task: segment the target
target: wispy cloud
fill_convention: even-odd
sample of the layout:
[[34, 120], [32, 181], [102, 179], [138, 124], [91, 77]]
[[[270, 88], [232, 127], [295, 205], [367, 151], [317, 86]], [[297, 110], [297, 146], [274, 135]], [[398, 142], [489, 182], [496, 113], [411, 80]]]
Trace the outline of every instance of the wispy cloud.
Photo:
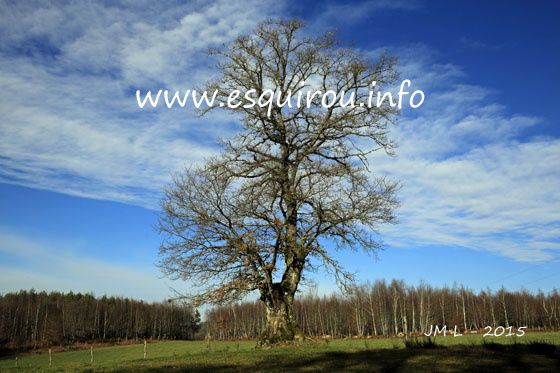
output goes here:
[[[16, 3], [5, 5], [0, 15], [0, 116], [0, 181], [46, 189], [79, 196], [119, 201], [154, 208], [170, 173], [218, 151], [216, 143], [219, 136], [226, 137], [234, 131], [233, 118], [221, 115], [200, 119], [187, 110], [139, 111], [132, 92], [137, 88], [158, 88], [182, 89], [195, 87], [213, 74], [205, 54], [207, 47], [219, 45], [252, 28], [258, 20], [284, 11], [279, 3], [270, 1], [245, 3], [222, 1], [211, 4], [196, 2], [161, 5], [148, 1], [110, 6], [102, 3], [74, 3], [58, 6], [47, 3]], [[560, 218], [557, 211], [560, 206], [559, 175], [560, 143], [559, 138], [528, 138], [523, 135], [527, 129], [538, 129], [542, 119], [536, 116], [516, 114], [499, 103], [494, 92], [486, 87], [469, 85], [460, 66], [443, 62], [436, 52], [423, 44], [391, 49], [401, 58], [401, 74], [427, 93], [425, 106], [414, 112], [404, 112], [395, 134], [400, 146], [397, 158], [372, 157], [372, 170], [402, 180], [400, 223], [387, 231], [389, 244], [402, 246], [449, 245], [489, 251], [524, 261], [549, 260], [556, 255], [560, 239]], [[410, 10], [420, 5], [409, 2], [382, 1], [347, 5], [329, 4], [310, 22], [313, 27], [325, 27], [335, 15], [343, 14], [352, 22], [384, 9]]]
[[323, 4], [318, 12], [310, 19], [308, 19], [308, 28], [310, 32], [324, 32], [327, 30], [331, 31], [346, 26], [355, 24], [366, 21], [372, 17], [379, 16], [381, 12], [388, 11], [403, 11], [407, 12], [419, 10], [422, 6], [421, 1], [409, 0], [366, 0], [364, 1], [350, 2], [346, 3], [344, 2], [328, 1]]
[[560, 139], [539, 137], [531, 138], [522, 135], [525, 130], [540, 125], [541, 118], [506, 113], [506, 108], [496, 103], [492, 92], [482, 87], [462, 84], [462, 73], [449, 74], [450, 71], [461, 71], [458, 67], [433, 63], [426, 48], [414, 49], [422, 51], [423, 58], [403, 59], [403, 69], [412, 75], [423, 74], [447, 78], [431, 80], [425, 107], [419, 112], [405, 112], [394, 133], [400, 145], [397, 158], [372, 157], [372, 170], [393, 176], [403, 182], [401, 193], [402, 206], [399, 212], [400, 224], [390, 229], [387, 240], [392, 245], [415, 247], [425, 245], [460, 246], [477, 250], [486, 250], [523, 261], [543, 261], [557, 257], [560, 246], [560, 217], [557, 210], [560, 205], [560, 170], [557, 165], [560, 158]]
[[464, 36], [459, 39], [459, 43], [465, 47], [475, 50], [498, 51], [508, 47], [510, 45], [504, 44], [492, 44]]
[[279, 7], [272, 3], [257, 1], [244, 5], [225, 1], [209, 4], [194, 2], [187, 5], [152, 5], [148, 2], [131, 6], [75, 3], [63, 6], [49, 4], [15, 4], [4, 8], [0, 22], [3, 36], [0, 40], [0, 78], [2, 82], [0, 114], [4, 118], [0, 124], [0, 181], [14, 183], [76, 195], [123, 201], [155, 208], [161, 187], [169, 180], [169, 173], [196, 162], [215, 152], [218, 134], [226, 137], [231, 128], [223, 125], [232, 119], [225, 116], [215, 116], [201, 120], [185, 109], [154, 113], [139, 111], [132, 92], [137, 88], [194, 88], [211, 75], [211, 67], [206, 62], [206, 48], [224, 43], [253, 27], [254, 23]]
[[47, 242], [30, 238], [17, 232], [1, 228], [0, 233], [0, 253], [4, 259], [0, 267], [0, 292], [6, 292], [21, 289], [31, 289], [53, 291], [72, 291], [93, 292], [98, 295], [106, 295], [129, 296], [150, 301], [161, 301], [167, 296], [172, 295], [167, 283], [159, 277], [155, 269], [142, 269], [106, 262], [98, 259], [85, 257], [83, 253], [78, 254], [76, 250], [80, 245], [75, 243], [55, 242]]

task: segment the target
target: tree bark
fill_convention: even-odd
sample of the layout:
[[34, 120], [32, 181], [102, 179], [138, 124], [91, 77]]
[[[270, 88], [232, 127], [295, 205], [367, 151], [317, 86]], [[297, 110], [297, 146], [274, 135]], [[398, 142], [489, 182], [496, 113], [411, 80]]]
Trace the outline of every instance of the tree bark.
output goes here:
[[280, 283], [274, 283], [271, 290], [261, 294], [261, 300], [265, 303], [266, 326], [257, 345], [259, 347], [267, 347], [281, 343], [295, 341], [303, 340], [303, 335], [300, 328], [297, 323], [294, 313], [294, 296], [292, 292], [286, 293]]

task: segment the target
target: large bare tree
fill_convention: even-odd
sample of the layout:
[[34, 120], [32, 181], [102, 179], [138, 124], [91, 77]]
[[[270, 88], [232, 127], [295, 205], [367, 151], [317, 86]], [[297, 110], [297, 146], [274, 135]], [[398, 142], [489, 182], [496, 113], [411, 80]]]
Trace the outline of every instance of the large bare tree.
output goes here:
[[[281, 106], [290, 91], [293, 97], [310, 89], [333, 90], [338, 94], [354, 94], [356, 103], [366, 102], [369, 90], [385, 86], [395, 79], [395, 59], [382, 54], [375, 59], [354, 49], [342, 48], [332, 33], [313, 38], [303, 36], [302, 23], [295, 19], [263, 22], [251, 35], [238, 37], [232, 44], [213, 53], [218, 60], [219, 78], [208, 85], [208, 91], [218, 90], [217, 100], [225, 104], [231, 91], [240, 89], [242, 106], [225, 108], [239, 114], [243, 129], [232, 139], [224, 140], [224, 152], [197, 168], [190, 168], [176, 175], [172, 184], [166, 189], [160, 226], [165, 238], [160, 249], [161, 265], [166, 275], [190, 281], [196, 288], [195, 301], [202, 303], [220, 303], [240, 299], [249, 292], [258, 291], [266, 307], [267, 328], [263, 332], [261, 343], [271, 344], [303, 337], [294, 317], [293, 301], [305, 270], [321, 266], [332, 273], [342, 285], [352, 280], [352, 274], [342, 268], [333, 252], [360, 249], [374, 252], [380, 247], [375, 235], [379, 224], [394, 221], [396, 183], [372, 175], [368, 167], [368, 154], [376, 150], [392, 153], [394, 145], [387, 137], [395, 112], [389, 105], [343, 107], [338, 103], [327, 108], [321, 104], [320, 96], [316, 96], [309, 105]], [[273, 89], [278, 98], [270, 109], [251, 104], [243, 95], [252, 88], [258, 96], [268, 89]]]

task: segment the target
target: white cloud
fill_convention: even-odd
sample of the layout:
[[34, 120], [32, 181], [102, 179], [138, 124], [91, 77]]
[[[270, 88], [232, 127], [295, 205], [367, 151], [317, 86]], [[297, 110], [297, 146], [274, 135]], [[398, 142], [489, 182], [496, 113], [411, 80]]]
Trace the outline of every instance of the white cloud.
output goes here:
[[356, 23], [364, 21], [373, 16], [378, 14], [383, 11], [413, 11], [418, 9], [422, 6], [419, 1], [411, 0], [369, 0], [363, 1], [345, 3], [330, 1], [325, 2], [321, 8], [321, 12], [314, 17], [310, 23], [310, 28], [314, 31], [318, 31], [327, 29], [332, 30], [333, 28]]
[[[231, 133], [230, 117], [224, 115], [201, 119], [184, 110], [139, 111], [132, 92], [137, 88], [193, 89], [213, 73], [204, 52], [207, 47], [226, 43], [240, 33], [249, 30], [259, 20], [284, 9], [273, 1], [242, 3], [222, 1], [212, 4], [193, 2], [168, 6], [146, 1], [112, 6], [100, 3], [73, 3], [57, 6], [46, 3], [17, 3], [5, 6], [0, 16], [0, 116], [0, 181], [40, 188], [86, 197], [113, 200], [150, 207], [156, 206], [160, 189], [169, 179], [169, 173], [216, 152], [216, 139]], [[541, 120], [534, 116], [511, 114], [497, 102], [495, 92], [487, 88], [465, 84], [466, 76], [459, 66], [439, 62], [440, 57], [425, 45], [391, 48], [401, 59], [401, 74], [426, 92], [426, 104], [418, 111], [405, 111], [395, 135], [400, 144], [397, 158], [373, 157], [372, 170], [402, 179], [400, 224], [387, 230], [389, 244], [407, 246], [442, 244], [484, 250], [526, 261], [548, 260], [554, 256], [560, 240], [560, 221], [557, 211], [560, 206], [558, 161], [560, 157], [560, 140], [556, 138], [526, 138], [521, 135], [529, 128], [537, 128]], [[408, 9], [409, 2], [367, 2], [361, 7], [331, 4], [310, 23], [313, 28], [325, 28], [334, 14], [345, 13], [345, 19], [359, 21], [365, 14], [384, 9]]]
[[[479, 250], [486, 250], [522, 261], [542, 261], [554, 259], [560, 246], [560, 218], [558, 211], [560, 204], [560, 170], [557, 165], [560, 158], [560, 138], [528, 138], [522, 135], [524, 130], [539, 125], [540, 119], [536, 117], [506, 114], [505, 108], [494, 102], [492, 92], [480, 87], [461, 84], [462, 74], [454, 74], [446, 79], [430, 83], [425, 107], [416, 112], [406, 111], [395, 131], [395, 135], [400, 145], [395, 158], [373, 155], [371, 162], [373, 171], [390, 175], [404, 183], [399, 195], [403, 206], [399, 210], [400, 223], [386, 230], [388, 243], [396, 246], [415, 247], [426, 245], [458, 246]], [[403, 61], [405, 71], [425, 72], [429, 75], [441, 76], [458, 69], [445, 65], [430, 64], [430, 58], [414, 59], [412, 70], [407, 65], [407, 58]]]
[[410, 159], [397, 159], [384, 165], [384, 169], [403, 181], [404, 185], [401, 191], [402, 206], [399, 212], [401, 221], [389, 235], [391, 243], [413, 247], [425, 244], [455, 245], [481, 250], [487, 250], [520, 260], [529, 261], [547, 260], [555, 257], [553, 251], [559, 249], [558, 210], [560, 203], [560, 194], [557, 189], [560, 179], [557, 167], [557, 160], [560, 153], [560, 140], [545, 140], [526, 143], [513, 143], [495, 144], [475, 149], [464, 155], [438, 160], [417, 157]]
[[3, 83], [0, 93], [0, 168], [0, 181], [47, 189], [80, 196], [114, 200], [155, 207], [162, 187], [168, 182], [170, 173], [215, 153], [218, 136], [227, 136], [231, 128], [223, 126], [232, 118], [216, 115], [203, 119], [196, 118], [191, 109], [161, 111], [156, 114], [138, 109], [133, 91], [137, 88], [166, 88], [189, 89], [195, 87], [211, 75], [206, 54], [206, 48], [224, 43], [253, 27], [254, 23], [279, 7], [273, 3], [255, 1], [248, 4], [221, 1], [210, 4], [197, 2], [169, 7], [158, 5], [156, 10], [150, 3], [124, 7], [119, 5], [111, 6], [98, 3], [57, 5], [45, 4], [18, 4], [6, 8], [1, 17], [2, 37], [0, 41], [0, 79]]
[[[86, 257], [82, 254], [76, 254], [75, 249], [81, 244], [58, 242], [45, 242], [27, 237], [1, 228], [0, 233], [0, 252], [4, 259], [0, 266], [0, 292], [7, 292], [33, 288], [37, 290], [58, 291], [93, 292], [97, 295], [108, 295], [127, 296], [150, 301], [162, 301], [166, 297], [172, 295], [167, 282], [159, 278], [155, 269], [139, 269]], [[71, 245], [72, 251], [65, 248]]]

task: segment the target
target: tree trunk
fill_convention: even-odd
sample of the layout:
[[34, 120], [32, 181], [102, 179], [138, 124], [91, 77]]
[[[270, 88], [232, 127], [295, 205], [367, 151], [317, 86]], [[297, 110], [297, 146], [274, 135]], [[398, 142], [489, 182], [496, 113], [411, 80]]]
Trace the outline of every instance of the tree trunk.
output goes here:
[[297, 341], [303, 339], [303, 335], [298, 325], [294, 315], [293, 294], [288, 294], [284, 292], [280, 284], [275, 283], [272, 290], [260, 295], [265, 305], [266, 326], [257, 345], [259, 347], [266, 347], [285, 342]]

